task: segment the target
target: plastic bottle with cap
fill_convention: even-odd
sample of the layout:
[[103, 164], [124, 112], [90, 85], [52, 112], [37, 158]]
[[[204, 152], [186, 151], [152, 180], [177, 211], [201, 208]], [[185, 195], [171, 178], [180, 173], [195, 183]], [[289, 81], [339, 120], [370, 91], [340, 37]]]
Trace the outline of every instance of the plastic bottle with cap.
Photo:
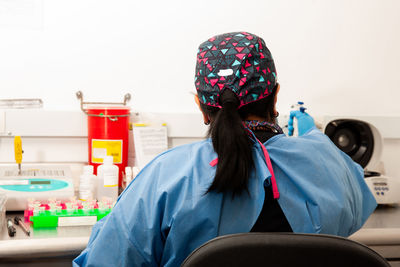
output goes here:
[[[298, 124], [297, 120], [289, 119], [288, 125], [284, 127], [287, 127], [288, 129], [288, 136], [297, 136], [299, 135], [298, 130]], [[304, 107], [304, 103], [303, 101], [299, 101], [295, 104], [291, 105], [291, 112], [299, 110], [301, 113], [305, 113], [305, 110], [308, 109]]]
[[93, 173], [93, 166], [91, 165], [85, 165], [83, 169], [83, 173], [80, 177], [79, 190], [79, 199], [83, 201], [89, 200], [94, 198], [95, 190], [95, 185], [96, 177]]
[[117, 200], [118, 196], [118, 180], [119, 170], [117, 166], [113, 164], [113, 156], [105, 156], [102, 165], [98, 166], [97, 171], [98, 180], [97, 187], [97, 199], [100, 200], [105, 197], [107, 198], [111, 198], [113, 202]]

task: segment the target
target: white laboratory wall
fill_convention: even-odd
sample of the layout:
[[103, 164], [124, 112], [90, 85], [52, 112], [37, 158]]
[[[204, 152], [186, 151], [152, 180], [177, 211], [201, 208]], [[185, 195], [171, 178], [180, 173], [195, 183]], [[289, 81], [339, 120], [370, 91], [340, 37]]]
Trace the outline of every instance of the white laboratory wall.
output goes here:
[[[3, 131], [0, 131], [0, 163], [14, 163], [14, 136], [18, 135], [22, 137], [23, 155], [23, 163], [87, 163], [88, 159], [88, 142], [87, 117], [82, 111], [57, 111], [35, 110], [7, 110], [0, 112], [0, 125], [3, 125]], [[204, 125], [200, 114], [164, 113], [132, 113], [131, 122], [142, 122], [154, 126], [160, 125], [165, 123], [167, 125], [168, 139], [168, 144], [170, 148], [180, 145], [204, 139], [207, 131], [207, 126]]]
[[[69, 164], [76, 186], [83, 167], [88, 161], [88, 141], [87, 116], [81, 111], [14, 110], [13, 109], [0, 111], [0, 164], [15, 164], [14, 151], [14, 136], [20, 135], [22, 139], [23, 156], [22, 165], [29, 164]], [[164, 113], [132, 113], [131, 122], [141, 122], [156, 126], [166, 123], [168, 135], [168, 145], [170, 148], [204, 139], [207, 129], [200, 114]], [[131, 130], [130, 135], [129, 157], [131, 157], [134, 150]], [[131, 158], [129, 158], [128, 164], [132, 166]]]
[[196, 112], [190, 93], [194, 89], [193, 78], [197, 45], [212, 35], [230, 31], [245, 30], [263, 36], [274, 56], [282, 89], [278, 104], [281, 113], [287, 112], [289, 105], [298, 100], [305, 101], [311, 114], [325, 114], [400, 115], [398, 101], [400, 97], [398, 67], [400, 60], [400, 19], [398, 15], [400, 0], [279, 0], [218, 0], [189, 1], [181, 0], [158, 1], [50, 0], [0, 0], [0, 98], [43, 98], [45, 109], [68, 110], [78, 110], [79, 106], [74, 94], [78, 89], [83, 91], [85, 99], [119, 101], [128, 92], [132, 94], [132, 106], [135, 110], [157, 112]]
[[[326, 115], [400, 116], [400, 77], [398, 73], [400, 58], [400, 1], [396, 0], [246, 0], [207, 0], [199, 1], [171, 0], [167, 1], [43, 0], [0, 0], [0, 99], [15, 98], [43, 98], [45, 111], [26, 111], [0, 112], [0, 162], [13, 162], [12, 135], [22, 134], [25, 148], [24, 159], [29, 162], [64, 162], [82, 165], [87, 159], [86, 123], [74, 93], [80, 89], [87, 101], [122, 101], [124, 94], [132, 93], [131, 107], [135, 111], [160, 113], [170, 124], [170, 145], [173, 146], [200, 139], [206, 133], [190, 92], [194, 92], [193, 79], [197, 46], [212, 35], [230, 31], [245, 30], [259, 35], [264, 38], [274, 57], [281, 86], [278, 103], [280, 114], [287, 114], [291, 104], [299, 100], [303, 100], [313, 116]], [[385, 119], [384, 127], [387, 132], [383, 157], [388, 174], [400, 178], [400, 139], [390, 126], [398, 124]], [[194, 124], [182, 129], [183, 121]], [[200, 119], [199, 126], [193, 126]], [[176, 113], [170, 116], [167, 112]]]
[[[14, 135], [21, 135], [23, 146], [23, 164], [30, 163], [56, 164], [65, 163], [70, 164], [75, 179], [79, 176], [83, 165], [87, 164], [88, 158], [87, 127], [87, 117], [82, 111], [57, 111], [35, 110], [3, 110], [0, 114], [0, 164], [14, 164]], [[146, 122], [155, 125], [162, 125], [159, 123], [166, 123], [167, 127], [169, 147], [172, 147], [201, 140], [206, 136], [208, 127], [203, 124], [202, 116], [197, 113], [147, 113], [132, 113], [131, 122]], [[378, 128], [383, 139], [383, 147], [382, 160], [386, 175], [400, 179], [400, 116], [377, 116], [371, 117], [361, 116], [349, 117], [350, 118], [366, 121]], [[323, 128], [333, 117], [325, 116], [316, 120]], [[131, 145], [129, 154], [133, 151]], [[282, 115], [282, 119], [288, 116]]]

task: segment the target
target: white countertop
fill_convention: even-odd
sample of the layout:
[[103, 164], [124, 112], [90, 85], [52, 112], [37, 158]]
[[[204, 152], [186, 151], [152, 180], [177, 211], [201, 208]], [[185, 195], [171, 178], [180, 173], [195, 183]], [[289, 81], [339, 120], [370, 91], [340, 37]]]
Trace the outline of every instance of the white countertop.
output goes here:
[[[91, 226], [67, 227], [58, 227], [58, 229], [32, 229], [32, 233], [29, 237], [24, 233], [20, 227], [16, 226], [17, 232], [15, 237], [9, 237], [5, 226], [0, 234], [0, 258], [23, 257], [40, 257], [43, 255], [49, 256], [70, 255], [78, 255], [86, 246], [90, 236], [91, 230]], [[383, 256], [387, 258], [400, 258], [400, 205], [393, 207], [379, 207], [370, 217], [363, 227], [349, 238], [371, 247]], [[8, 214], [8, 217], [16, 215]]]

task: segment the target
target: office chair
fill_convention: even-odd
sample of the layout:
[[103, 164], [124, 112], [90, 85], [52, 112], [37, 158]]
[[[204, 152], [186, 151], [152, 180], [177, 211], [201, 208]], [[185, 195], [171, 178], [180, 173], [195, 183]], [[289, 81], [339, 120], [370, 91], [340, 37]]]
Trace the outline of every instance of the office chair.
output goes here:
[[384, 258], [374, 251], [366, 246], [354, 241], [345, 238], [329, 235], [307, 234], [283, 233], [245, 233], [222, 236], [215, 238], [207, 242], [195, 250], [186, 258], [180, 267], [212, 267], [216, 266], [220, 267], [227, 266], [231, 267], [274, 266], [284, 267], [289, 266], [314, 266], [329, 267], [333, 266], [340, 267], [344, 266], [359, 267], [386, 267], [390, 266]]

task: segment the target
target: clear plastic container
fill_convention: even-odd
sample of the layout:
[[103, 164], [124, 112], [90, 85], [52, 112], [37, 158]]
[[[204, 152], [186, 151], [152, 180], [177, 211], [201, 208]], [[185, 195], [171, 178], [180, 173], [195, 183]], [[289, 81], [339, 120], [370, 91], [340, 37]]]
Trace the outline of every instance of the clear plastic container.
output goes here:
[[117, 165], [113, 165], [113, 156], [107, 156], [104, 158], [103, 165], [98, 166], [97, 173], [97, 199], [100, 200], [105, 197], [111, 198], [114, 203], [118, 199], [118, 181], [119, 169]]
[[83, 167], [83, 173], [80, 177], [79, 192], [79, 199], [83, 201], [85, 201], [93, 199], [95, 195], [95, 187], [96, 177], [93, 173], [93, 167], [92, 165], [88, 165]]

